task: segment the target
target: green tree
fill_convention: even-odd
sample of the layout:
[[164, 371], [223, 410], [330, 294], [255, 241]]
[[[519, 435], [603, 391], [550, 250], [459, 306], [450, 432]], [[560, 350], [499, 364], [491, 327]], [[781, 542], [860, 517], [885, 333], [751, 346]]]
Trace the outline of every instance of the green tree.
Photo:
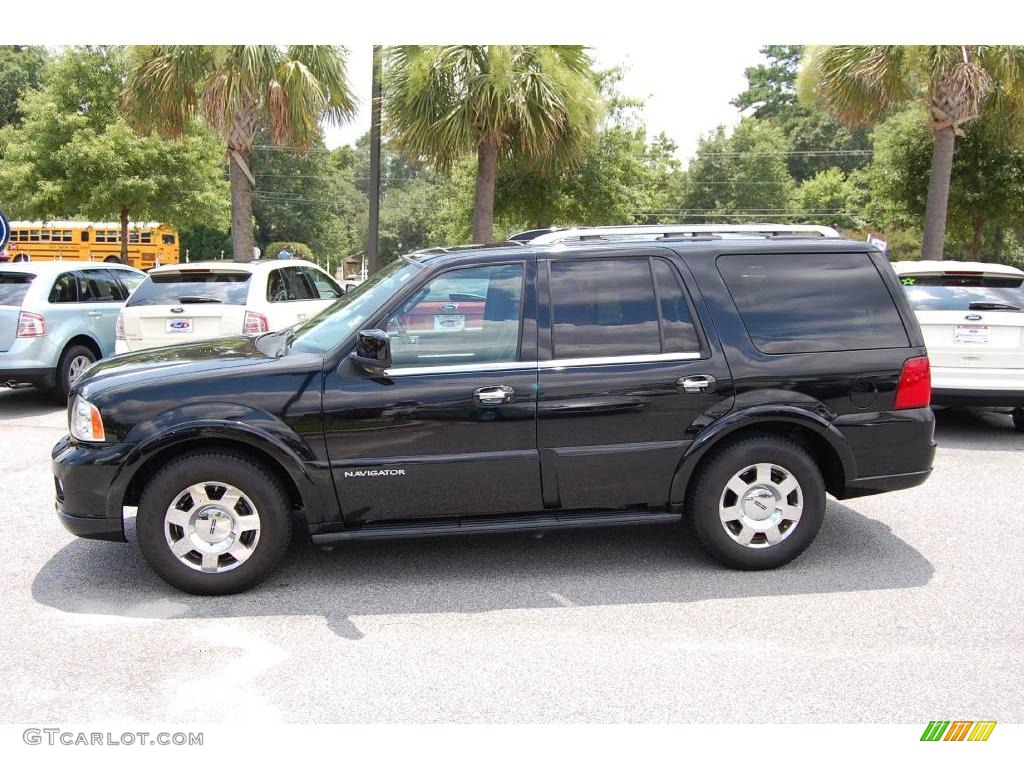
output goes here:
[[7, 45], [0, 47], [0, 127], [19, 124], [22, 117], [18, 104], [20, 98], [27, 91], [38, 87], [41, 73], [48, 58], [45, 48], [38, 46]]
[[671, 205], [673, 183], [680, 166], [675, 157], [676, 145], [663, 134], [649, 139], [642, 118], [643, 101], [620, 95], [621, 69], [613, 69], [598, 73], [600, 89], [605, 105], [606, 118], [586, 147], [580, 165], [544, 170], [529, 162], [500, 168], [497, 182], [495, 209], [500, 218], [517, 222], [516, 228], [546, 227], [556, 223], [582, 225], [643, 223], [657, 221]]
[[852, 130], [848, 129], [822, 109], [801, 105], [797, 99], [796, 80], [805, 46], [764, 46], [760, 50], [766, 62], [744, 70], [749, 86], [731, 102], [752, 117], [773, 122], [783, 130], [790, 142], [787, 164], [791, 174], [797, 182], [802, 182], [828, 168], [837, 167], [847, 173], [865, 166], [869, 160], [869, 147], [868, 131], [862, 128]]
[[8, 141], [0, 178], [10, 208], [20, 216], [45, 219], [80, 215], [92, 219], [119, 218], [121, 227], [121, 258], [127, 256], [129, 219], [157, 219], [177, 226], [218, 223], [226, 216], [226, 188], [220, 166], [222, 147], [210, 134], [197, 125], [185, 126], [181, 142], [168, 142], [155, 136], [138, 136], [118, 113], [119, 90], [125, 72], [122, 48], [71, 48], [47, 67], [41, 89], [28, 92], [19, 105], [24, 117], [20, 126], [8, 132]]
[[[974, 259], [1005, 260], [1001, 249], [1008, 231], [1024, 236], [1024, 147], [1004, 141], [984, 118], [966, 127], [954, 154], [948, 208], [949, 250], [956, 255], [964, 255]], [[933, 143], [927, 116], [919, 106], [913, 106], [893, 116], [874, 130], [875, 158], [868, 171], [873, 218], [897, 227], [912, 225], [920, 221], [927, 204], [929, 171]]]
[[477, 160], [472, 236], [477, 243], [493, 240], [495, 186], [499, 160], [532, 162], [549, 167], [570, 166], [578, 163], [599, 114], [597, 87], [589, 56], [582, 46], [461, 46], [396, 46], [387, 51], [385, 86], [385, 111], [394, 145], [414, 159], [428, 159], [440, 173], [448, 173], [459, 158], [473, 152]]
[[722, 125], [699, 140], [697, 150], [687, 170], [683, 183], [680, 215], [686, 220], [697, 221], [719, 219], [732, 220], [738, 223], [786, 218], [793, 205], [794, 182], [786, 164], [787, 141], [782, 129], [770, 122], [746, 117], [729, 136]]
[[847, 229], [860, 229], [865, 225], [859, 211], [863, 200], [863, 191], [854, 180], [838, 168], [828, 168], [800, 184], [795, 192], [795, 212], [808, 221], [820, 220], [827, 225]]
[[1001, 127], [993, 135], [1012, 133], [1024, 120], [1024, 46], [817, 46], [807, 50], [797, 88], [806, 103], [820, 103], [847, 124], [874, 124], [912, 100], [923, 104], [927, 111], [933, 143], [927, 200], [924, 215], [922, 252], [926, 259], [942, 259], [956, 136], [964, 134], [964, 127], [987, 112], [992, 125]]
[[320, 137], [320, 120], [338, 123], [353, 114], [354, 102], [346, 76], [344, 49], [334, 46], [141, 46], [133, 49], [133, 61], [124, 91], [124, 108], [136, 129], [154, 129], [170, 139], [180, 137], [194, 115], [199, 114], [227, 142], [232, 219], [233, 255], [239, 262], [253, 259], [252, 191], [256, 181], [252, 168], [252, 146], [261, 121], [267, 124], [273, 144], [306, 150]]

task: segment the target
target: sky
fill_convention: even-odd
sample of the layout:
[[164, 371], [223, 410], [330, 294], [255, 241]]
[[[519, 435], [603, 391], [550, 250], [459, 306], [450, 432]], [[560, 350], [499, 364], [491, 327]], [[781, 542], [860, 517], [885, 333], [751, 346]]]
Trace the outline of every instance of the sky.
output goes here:
[[[721, 124], [732, 126], [739, 120], [739, 112], [728, 102], [746, 87], [744, 67], [762, 62], [757, 46], [744, 42], [730, 44], [727, 38], [720, 40], [689, 41], [682, 36], [678, 45], [596, 45], [590, 50], [599, 69], [624, 64], [625, 72], [620, 88], [622, 94], [645, 99], [644, 117], [650, 137], [664, 131], [678, 146], [677, 155], [684, 163], [694, 154], [699, 137]], [[359, 100], [359, 112], [353, 120], [341, 126], [325, 126], [325, 141], [330, 148], [353, 142], [369, 130], [369, 112], [372, 54], [370, 45], [349, 46], [349, 76]]]

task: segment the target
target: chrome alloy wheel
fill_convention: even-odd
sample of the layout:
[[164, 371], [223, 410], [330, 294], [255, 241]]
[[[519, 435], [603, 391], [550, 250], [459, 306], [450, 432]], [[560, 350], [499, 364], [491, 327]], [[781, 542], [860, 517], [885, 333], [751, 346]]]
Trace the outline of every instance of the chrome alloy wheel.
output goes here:
[[247, 560], [254, 552], [259, 540], [261, 523], [258, 511], [252, 501], [236, 487], [218, 481], [207, 481], [191, 485], [176, 496], [165, 513], [164, 524], [165, 539], [173, 554], [189, 568], [206, 573], [218, 573], [232, 570]]
[[794, 531], [801, 517], [803, 506], [803, 495], [801, 487], [792, 473], [779, 465], [768, 463], [760, 463], [746, 467], [735, 474], [726, 485], [720, 500], [719, 510], [722, 526], [734, 541], [748, 548], [766, 548], [782, 542]]
[[93, 362], [90, 358], [84, 355], [80, 355], [75, 357], [70, 361], [68, 369], [68, 381], [69, 385], [74, 385], [86, 370]]

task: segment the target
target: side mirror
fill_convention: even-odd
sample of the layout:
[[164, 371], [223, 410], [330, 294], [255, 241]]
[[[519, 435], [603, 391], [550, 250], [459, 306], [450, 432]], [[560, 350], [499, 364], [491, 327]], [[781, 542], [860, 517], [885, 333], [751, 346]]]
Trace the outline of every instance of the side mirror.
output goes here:
[[350, 355], [351, 359], [370, 373], [378, 373], [390, 367], [392, 362], [390, 344], [390, 339], [385, 331], [377, 329], [358, 330], [355, 350]]

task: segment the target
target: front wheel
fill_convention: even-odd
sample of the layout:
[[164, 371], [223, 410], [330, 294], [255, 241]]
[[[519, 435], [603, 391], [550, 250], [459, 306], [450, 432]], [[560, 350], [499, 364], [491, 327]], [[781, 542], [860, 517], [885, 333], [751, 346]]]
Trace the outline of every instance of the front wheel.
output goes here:
[[1018, 406], [1013, 410], [1012, 414], [1013, 424], [1017, 432], [1024, 432], [1024, 406]]
[[825, 489], [821, 471], [804, 448], [788, 438], [764, 434], [741, 439], [722, 447], [700, 468], [687, 504], [694, 528], [702, 545], [715, 559], [731, 567], [746, 570], [772, 569], [789, 562], [805, 550], [816, 536], [824, 519]]
[[259, 465], [242, 456], [224, 452], [195, 452], [174, 460], [155, 475], [145, 487], [138, 507], [137, 532], [143, 555], [157, 574], [171, 585], [192, 594], [219, 595], [244, 591], [266, 578], [283, 558], [291, 539], [292, 523], [286, 496], [277, 481]]

